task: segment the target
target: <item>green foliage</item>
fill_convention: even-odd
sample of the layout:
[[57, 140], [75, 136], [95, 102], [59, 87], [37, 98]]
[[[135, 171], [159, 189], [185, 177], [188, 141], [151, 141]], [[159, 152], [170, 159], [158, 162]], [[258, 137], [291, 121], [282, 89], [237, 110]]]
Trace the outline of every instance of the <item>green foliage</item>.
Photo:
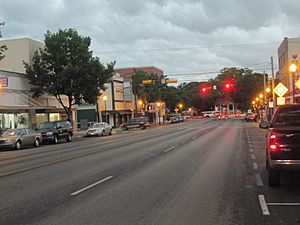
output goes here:
[[0, 61], [5, 57], [4, 52], [8, 49], [7, 46], [3, 45], [1, 46], [0, 47]]
[[[112, 62], [106, 65], [101, 64], [98, 57], [93, 57], [92, 51], [89, 50], [91, 42], [91, 38], [80, 36], [75, 29], [61, 30], [61, 28], [58, 32], [52, 33], [48, 31], [45, 35], [45, 48], [38, 51], [34, 54], [32, 66], [25, 62], [26, 73], [32, 86], [33, 97], [37, 97], [43, 94], [48, 94], [56, 97], [65, 110], [68, 116], [68, 119], [71, 120], [71, 107], [76, 103], [83, 101], [93, 104], [95, 103], [101, 89], [104, 90], [104, 84], [111, 78], [115, 62]], [[65, 104], [63, 100], [63, 96], [68, 96], [68, 104]]]

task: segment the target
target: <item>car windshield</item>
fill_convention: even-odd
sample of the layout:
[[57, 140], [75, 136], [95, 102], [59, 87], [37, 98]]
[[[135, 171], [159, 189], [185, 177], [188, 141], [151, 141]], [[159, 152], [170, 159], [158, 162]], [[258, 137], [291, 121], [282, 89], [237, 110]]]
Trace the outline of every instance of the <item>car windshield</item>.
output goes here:
[[300, 126], [300, 108], [296, 106], [292, 106], [290, 107], [286, 107], [279, 109], [279, 111], [274, 121], [273, 125], [277, 127], [282, 126]]
[[100, 124], [96, 123], [97, 124], [94, 124], [90, 127], [93, 128], [99, 128], [104, 126], [104, 124]]
[[4, 131], [2, 135], [3, 137], [18, 136], [19, 136], [21, 131], [19, 130], [6, 130], [8, 131]]
[[40, 123], [39, 129], [47, 129], [52, 128], [56, 125], [53, 123], [42, 123], [41, 125]]

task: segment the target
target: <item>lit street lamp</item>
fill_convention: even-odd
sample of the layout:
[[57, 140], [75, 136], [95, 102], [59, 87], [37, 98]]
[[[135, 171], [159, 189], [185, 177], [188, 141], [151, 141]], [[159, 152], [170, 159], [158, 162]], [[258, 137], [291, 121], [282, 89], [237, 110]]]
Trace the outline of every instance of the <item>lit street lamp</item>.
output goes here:
[[107, 105], [108, 97], [104, 95], [102, 98], [105, 104], [105, 109], [104, 107], [105, 111], [105, 122], [107, 122], [107, 114], [106, 109], [107, 111]]
[[289, 67], [289, 70], [292, 76], [292, 101], [293, 103], [297, 102], [295, 100], [295, 78], [296, 74], [298, 71], [298, 64], [297, 55], [295, 54], [291, 56], [293, 57], [291, 58], [293, 58], [291, 63]]
[[158, 108], [158, 114], [159, 124], [161, 124], [161, 123], [160, 116], [161, 118], [160, 114], [160, 110], [161, 104], [162, 103], [158, 102], [156, 104]]
[[261, 99], [265, 96], [263, 94], [259, 94], [259, 98]]

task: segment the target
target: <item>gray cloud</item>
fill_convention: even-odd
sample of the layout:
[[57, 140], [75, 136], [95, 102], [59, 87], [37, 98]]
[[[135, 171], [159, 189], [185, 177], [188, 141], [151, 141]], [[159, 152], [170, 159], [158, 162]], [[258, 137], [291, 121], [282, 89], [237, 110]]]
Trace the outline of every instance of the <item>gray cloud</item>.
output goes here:
[[[292, 37], [299, 36], [298, 28], [300, 24], [299, 4], [297, 0], [282, 1], [278, 0], [268, 0], [264, 1], [256, 0], [249, 1], [245, 0], [229, 0], [217, 1], [205, 0], [201, 1], [195, 0], [142, 0], [112, 0], [108, 1], [102, 0], [75, 1], [67, 0], [47, 0], [43, 1], [35, 0], [0, 0], [0, 19], [5, 21], [6, 25], [1, 27], [4, 38], [31, 37], [42, 41], [44, 33], [48, 30], [55, 32], [59, 28], [76, 28], [79, 33], [92, 38], [92, 50], [104, 62], [117, 60], [117, 67], [144, 66], [154, 65], [163, 69], [166, 73], [175, 72], [196, 72], [215, 71], [228, 66], [246, 66], [268, 61], [271, 55], [276, 57], [278, 45], [285, 36]], [[213, 74], [194, 76], [187, 75], [179, 78], [183, 80], [188, 79], [192, 80], [210, 78]], [[255, 46], [229, 46], [249, 43], [271, 43]], [[270, 66], [266, 63], [259, 68], [254, 66], [258, 71]], [[133, 51], [142, 49], [165, 49], [153, 51]], [[175, 48], [184, 48], [175, 50], [169, 50]], [[121, 50], [127, 50], [124, 52], [116, 52]]]

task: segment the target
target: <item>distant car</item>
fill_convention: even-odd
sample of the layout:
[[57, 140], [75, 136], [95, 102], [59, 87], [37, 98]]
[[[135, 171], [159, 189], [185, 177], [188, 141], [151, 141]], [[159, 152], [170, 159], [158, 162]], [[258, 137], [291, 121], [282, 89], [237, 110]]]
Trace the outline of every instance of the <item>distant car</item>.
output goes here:
[[130, 120], [126, 123], [123, 124], [122, 127], [123, 130], [127, 130], [129, 129], [136, 128], [145, 129], [151, 125], [151, 123], [148, 117], [137, 117], [139, 118], [134, 118]]
[[300, 172], [300, 104], [286, 104], [288, 105], [278, 106], [273, 115], [270, 123], [262, 122], [259, 124], [260, 128], [268, 129], [266, 137], [266, 166], [268, 173], [268, 182], [269, 186], [276, 186], [280, 185], [280, 177], [282, 171], [295, 172]]
[[91, 125], [89, 129], [87, 129], [86, 134], [86, 136], [99, 136], [108, 135], [112, 135], [112, 126], [104, 122], [100, 123], [93, 123], [95, 124]]
[[0, 137], [0, 148], [13, 148], [17, 150], [19, 150], [24, 146], [31, 146], [38, 147], [40, 144], [42, 137], [37, 133], [33, 130], [29, 128], [22, 128], [18, 129], [10, 129], [3, 132]]
[[51, 122], [45, 122], [39, 125], [38, 130], [41, 134], [42, 136], [43, 142], [50, 142], [56, 144], [60, 139], [64, 139], [68, 142], [71, 142], [72, 140], [73, 132], [73, 128], [70, 122], [68, 121], [55, 121]]
[[247, 113], [246, 118], [245, 116], [245, 121], [248, 122], [252, 121], [253, 122], [257, 121], [256, 120], [256, 115], [252, 113]]
[[216, 112], [214, 111], [203, 111], [202, 113], [203, 117], [208, 118], [213, 118], [214, 117]]

